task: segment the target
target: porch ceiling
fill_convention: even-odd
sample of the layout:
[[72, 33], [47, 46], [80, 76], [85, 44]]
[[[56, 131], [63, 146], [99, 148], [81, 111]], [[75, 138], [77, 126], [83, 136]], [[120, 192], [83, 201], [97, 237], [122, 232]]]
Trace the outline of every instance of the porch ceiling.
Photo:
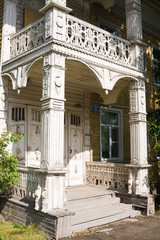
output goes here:
[[95, 75], [87, 66], [82, 63], [78, 61], [72, 60], [66, 60], [66, 78], [65, 83], [66, 81], [65, 90], [66, 106], [74, 106], [76, 103], [82, 105], [83, 107], [83, 97], [86, 92], [95, 93], [100, 94], [101, 95], [104, 91], [100, 85]]
[[66, 86], [67, 90], [72, 89], [84, 92], [84, 91], [88, 90], [89, 92], [93, 92], [95, 91], [100, 93], [101, 92], [101, 88], [95, 75], [87, 66], [82, 63], [78, 61], [72, 60], [67, 60], [66, 63]]
[[31, 69], [31, 71], [29, 75], [28, 80], [27, 86], [31, 84], [34, 86], [37, 86], [42, 87], [42, 83], [43, 69], [43, 60], [38, 60], [40, 61], [37, 61]]

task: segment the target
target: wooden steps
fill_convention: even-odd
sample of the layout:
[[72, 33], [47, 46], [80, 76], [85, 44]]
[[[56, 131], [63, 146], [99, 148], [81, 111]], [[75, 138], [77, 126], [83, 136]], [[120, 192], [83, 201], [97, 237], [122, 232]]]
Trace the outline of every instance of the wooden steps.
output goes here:
[[115, 197], [113, 191], [106, 190], [105, 188], [100, 188], [94, 187], [85, 186], [77, 188], [68, 189], [68, 210], [75, 213], [71, 218], [71, 232], [79, 232], [87, 229], [88, 228], [94, 227], [121, 220], [129, 217], [133, 217], [141, 214], [140, 211], [133, 210], [131, 204], [126, 204], [120, 203], [120, 198]]

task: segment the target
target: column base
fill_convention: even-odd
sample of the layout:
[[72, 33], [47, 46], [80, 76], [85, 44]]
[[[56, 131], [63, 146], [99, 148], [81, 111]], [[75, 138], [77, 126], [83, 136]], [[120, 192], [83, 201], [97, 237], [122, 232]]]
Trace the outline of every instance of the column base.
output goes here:
[[42, 209], [41, 210], [46, 213], [55, 209], [67, 209], [67, 201], [66, 194], [65, 183], [66, 173], [69, 171], [63, 170], [51, 170], [37, 169], [37, 172], [41, 173], [42, 178], [41, 181], [40, 191], [35, 193], [36, 197], [35, 202], [35, 209], [38, 210]]
[[147, 164], [145, 165], [139, 165], [127, 164], [129, 165], [125, 165], [130, 168], [129, 173], [128, 189], [128, 193], [130, 194], [134, 194], [138, 195], [147, 196], [150, 192], [149, 184], [148, 173], [148, 168], [151, 166]]

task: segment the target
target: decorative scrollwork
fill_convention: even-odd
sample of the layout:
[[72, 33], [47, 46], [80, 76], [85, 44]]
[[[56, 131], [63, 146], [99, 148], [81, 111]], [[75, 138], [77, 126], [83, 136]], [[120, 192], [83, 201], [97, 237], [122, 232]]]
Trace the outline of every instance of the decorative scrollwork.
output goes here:
[[44, 43], [45, 39], [45, 22], [44, 17], [39, 20], [28, 26], [15, 34], [14, 33], [11, 37], [11, 58], [12, 58], [22, 53], [27, 51]]
[[114, 60], [117, 60], [124, 63], [129, 63], [132, 65], [134, 64], [131, 55], [131, 46], [129, 42], [116, 36], [111, 34], [108, 32], [94, 26], [76, 18], [72, 16], [68, 15], [67, 17], [66, 30], [66, 41], [71, 44], [92, 52], [102, 55]]

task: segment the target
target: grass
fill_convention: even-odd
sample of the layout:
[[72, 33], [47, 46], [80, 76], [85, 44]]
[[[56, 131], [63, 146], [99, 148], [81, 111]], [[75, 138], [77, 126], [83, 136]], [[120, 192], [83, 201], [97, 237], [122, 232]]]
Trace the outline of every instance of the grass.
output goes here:
[[22, 224], [20, 224], [17, 222], [13, 222], [1, 221], [0, 224], [0, 240], [47, 240], [48, 238], [45, 232], [40, 231], [36, 225], [32, 225], [25, 228]]

